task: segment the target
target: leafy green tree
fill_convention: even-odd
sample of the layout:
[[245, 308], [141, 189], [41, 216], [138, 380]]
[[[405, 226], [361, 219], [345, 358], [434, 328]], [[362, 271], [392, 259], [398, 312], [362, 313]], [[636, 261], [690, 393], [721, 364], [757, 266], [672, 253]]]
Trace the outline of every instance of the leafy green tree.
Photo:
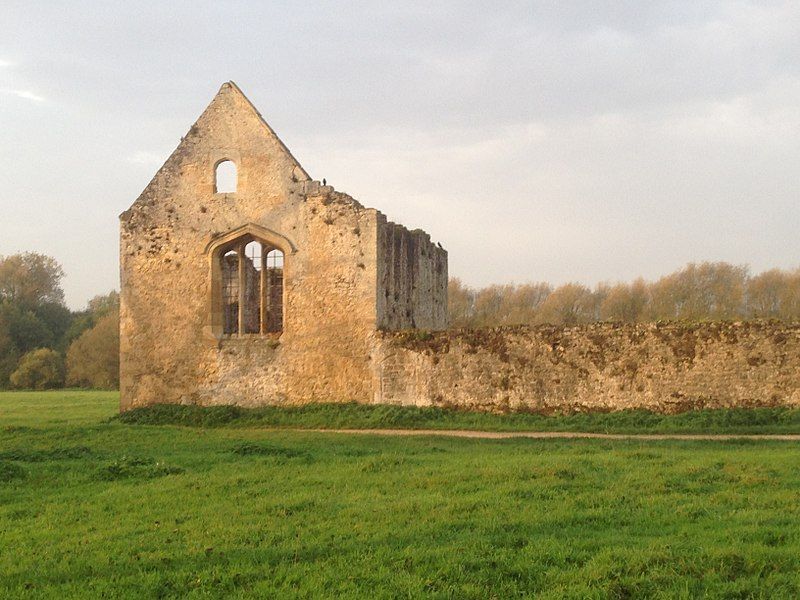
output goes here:
[[0, 258], [0, 387], [8, 387], [12, 373], [18, 370], [20, 356], [35, 349], [57, 346], [58, 340], [62, 338], [72, 320], [72, 315], [63, 303], [63, 292], [59, 284], [64, 275], [62, 267], [52, 258], [32, 251]]
[[62, 340], [59, 346], [62, 348], [67, 348], [84, 332], [92, 328], [98, 321], [102, 317], [110, 312], [119, 310], [119, 295], [117, 291], [112, 291], [107, 294], [94, 296], [87, 304], [87, 308], [82, 311], [72, 313], [72, 317], [69, 326], [63, 335]]
[[0, 311], [0, 389], [9, 387], [9, 378], [11, 374], [16, 368], [19, 359], [20, 353], [13, 340], [9, 330], [8, 321], [5, 319]]
[[118, 292], [113, 290], [107, 294], [94, 296], [87, 304], [87, 311], [97, 319], [104, 316], [114, 310], [118, 310], [120, 302]]
[[112, 308], [110, 312], [100, 318], [92, 328], [85, 331], [72, 343], [67, 353], [66, 363], [67, 371], [67, 385], [103, 389], [114, 389], [119, 387], [119, 308]]
[[23, 308], [18, 305], [9, 303], [0, 303], [0, 319], [5, 325], [14, 345], [20, 352], [25, 353], [36, 348], [51, 347], [54, 342], [53, 334], [44, 322], [31, 310]]
[[60, 283], [64, 275], [61, 265], [51, 257], [33, 252], [27, 252], [0, 258], [0, 301], [5, 301], [27, 309], [32, 309], [43, 303], [63, 304], [64, 296]]
[[61, 355], [57, 352], [48, 348], [40, 348], [23, 355], [16, 369], [10, 376], [10, 384], [16, 388], [41, 390], [62, 387], [64, 382], [64, 367]]
[[62, 342], [67, 331], [75, 318], [74, 313], [62, 304], [51, 302], [46, 302], [35, 307], [32, 312], [41, 323], [47, 328], [51, 335], [54, 347], [63, 352], [67, 348]]
[[61, 348], [68, 348], [84, 332], [92, 327], [95, 323], [94, 317], [87, 311], [72, 312], [72, 319], [68, 328], [64, 334], [60, 343]]

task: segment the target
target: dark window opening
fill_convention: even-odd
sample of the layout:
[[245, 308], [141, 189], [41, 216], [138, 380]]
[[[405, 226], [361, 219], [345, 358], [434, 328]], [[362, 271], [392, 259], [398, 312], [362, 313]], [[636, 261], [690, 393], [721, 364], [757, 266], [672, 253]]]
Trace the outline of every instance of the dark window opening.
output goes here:
[[279, 333], [283, 330], [283, 293], [284, 253], [270, 245], [247, 236], [247, 238], [236, 242], [221, 254], [223, 331], [224, 335]]
[[263, 296], [265, 303], [265, 331], [270, 332], [282, 332], [283, 304], [283, 276], [284, 270], [283, 266], [284, 256], [280, 250], [272, 249], [265, 255], [264, 271], [263, 275], [265, 283], [265, 287]]
[[223, 329], [225, 334], [233, 334], [238, 333], [239, 295], [239, 279], [238, 275], [239, 267], [239, 259], [238, 255], [234, 250], [223, 254], [221, 258], [222, 280], [223, 318]]

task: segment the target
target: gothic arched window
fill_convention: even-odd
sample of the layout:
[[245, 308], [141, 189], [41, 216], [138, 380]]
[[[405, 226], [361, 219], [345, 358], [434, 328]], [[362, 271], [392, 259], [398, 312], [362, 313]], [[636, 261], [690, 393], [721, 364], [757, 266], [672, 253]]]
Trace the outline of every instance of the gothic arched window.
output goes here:
[[218, 261], [220, 292], [217, 296], [220, 303], [222, 334], [230, 335], [280, 333], [283, 327], [284, 253], [271, 244], [247, 234], [221, 246], [215, 253], [214, 260]]

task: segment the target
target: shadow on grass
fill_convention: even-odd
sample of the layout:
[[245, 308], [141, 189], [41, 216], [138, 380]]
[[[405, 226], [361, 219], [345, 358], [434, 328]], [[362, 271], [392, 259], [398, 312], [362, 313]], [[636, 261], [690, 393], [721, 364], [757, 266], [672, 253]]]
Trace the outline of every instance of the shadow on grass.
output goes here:
[[465, 429], [495, 431], [544, 431], [622, 433], [705, 433], [738, 434], [800, 433], [800, 410], [782, 407], [699, 410], [675, 414], [665, 414], [642, 410], [630, 410], [602, 413], [581, 413], [546, 415], [522, 412], [502, 414], [463, 411], [437, 407], [421, 407], [378, 405], [365, 405], [354, 403], [332, 403], [295, 406], [268, 406], [256, 408], [245, 408], [229, 405], [209, 407], [163, 404], [133, 409], [114, 417], [110, 421], [133, 425], [174, 425], [194, 427], [250, 427], [332, 429]]
[[182, 468], [156, 461], [150, 458], [129, 457], [123, 456], [123, 457], [107, 464], [99, 468], [95, 475], [96, 479], [102, 481], [112, 481], [132, 479], [139, 480], [143, 480], [152, 479], [169, 475], [180, 474], [184, 472]]

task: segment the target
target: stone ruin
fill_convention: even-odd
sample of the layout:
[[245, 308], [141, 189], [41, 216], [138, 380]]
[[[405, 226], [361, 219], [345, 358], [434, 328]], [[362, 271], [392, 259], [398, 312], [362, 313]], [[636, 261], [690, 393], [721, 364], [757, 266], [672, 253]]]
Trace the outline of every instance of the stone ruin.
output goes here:
[[379, 366], [375, 364], [376, 349], [382, 345], [380, 331], [415, 329], [438, 330], [447, 326], [447, 253], [421, 230], [409, 230], [328, 185], [312, 180], [237, 86], [229, 81], [221, 89], [130, 209], [121, 214], [121, 410], [157, 403], [224, 404], [253, 405], [318, 401], [381, 401]]
[[636, 408], [670, 412], [700, 408], [767, 406], [800, 406], [800, 324], [748, 323], [599, 324], [570, 328], [548, 326], [445, 331], [447, 323], [447, 253], [420, 230], [410, 231], [332, 188], [311, 179], [235, 84], [227, 82], [131, 208], [121, 215], [121, 409], [158, 403], [259, 405], [324, 401], [446, 406], [472, 410], [549, 412], [604, 411]]

